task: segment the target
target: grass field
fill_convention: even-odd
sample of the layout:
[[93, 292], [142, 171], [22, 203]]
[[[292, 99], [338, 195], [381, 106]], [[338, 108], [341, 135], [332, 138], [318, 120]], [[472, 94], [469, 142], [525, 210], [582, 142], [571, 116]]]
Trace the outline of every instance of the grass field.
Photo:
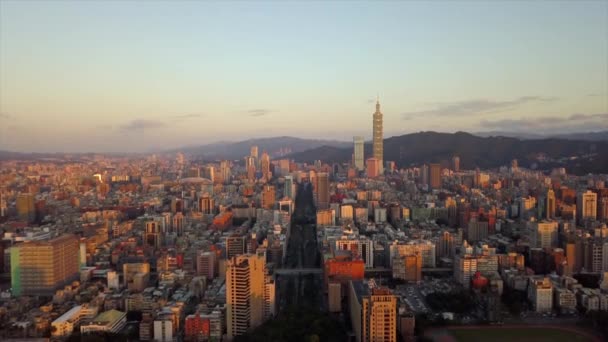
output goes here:
[[453, 336], [456, 341], [461, 342], [489, 341], [496, 342], [505, 342], [509, 341], [524, 342], [532, 341], [537, 342], [592, 342], [590, 338], [580, 335], [575, 332], [561, 330], [548, 328], [506, 328], [470, 329], [448, 329], [448, 332]]

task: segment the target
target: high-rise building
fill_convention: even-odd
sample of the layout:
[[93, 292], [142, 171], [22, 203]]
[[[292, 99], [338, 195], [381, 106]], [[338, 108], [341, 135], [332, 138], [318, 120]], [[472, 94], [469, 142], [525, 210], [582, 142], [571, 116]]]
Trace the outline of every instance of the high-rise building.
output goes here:
[[244, 334], [250, 329], [254, 328], [260, 325], [267, 319], [273, 316], [275, 312], [275, 297], [274, 284], [271, 277], [267, 275], [266, 260], [264, 253], [238, 255], [232, 258], [227, 261], [226, 277], [226, 298], [227, 332], [229, 338]]
[[380, 160], [374, 157], [375, 158], [371, 158], [367, 159], [366, 164], [366, 171], [367, 177], [372, 178], [378, 177], [381, 173], [380, 169], [381, 165], [380, 164]]
[[538, 248], [553, 248], [557, 247], [558, 239], [558, 223], [555, 221], [544, 221], [540, 222], [533, 222], [532, 225], [533, 234], [535, 234], [535, 246]]
[[208, 179], [212, 182], [216, 181], [215, 180], [215, 168], [212, 166], [208, 166], [203, 169], [203, 177]]
[[231, 179], [231, 168], [230, 161], [224, 160], [220, 162], [220, 175], [223, 182], [224, 183], [229, 183]]
[[11, 285], [14, 296], [29, 295], [52, 295], [54, 291], [79, 278], [79, 241], [73, 234], [67, 234], [47, 241], [26, 242], [11, 248], [10, 252], [11, 264]]
[[262, 174], [263, 179], [267, 181], [271, 180], [270, 163], [270, 158], [268, 154], [269, 153], [263, 152], [260, 161], [260, 166]]
[[276, 198], [275, 187], [271, 185], [265, 185], [262, 192], [261, 205], [262, 208], [269, 209], [273, 209], [276, 201]]
[[392, 342], [397, 342], [397, 297], [391, 293], [389, 289], [377, 287], [373, 282], [369, 284], [363, 281], [351, 281], [349, 300], [351, 321], [357, 342], [371, 342], [375, 341]]
[[441, 165], [439, 164], [434, 164], [434, 163], [429, 165], [429, 185], [431, 189], [440, 189], [442, 185], [441, 170]]
[[246, 237], [239, 235], [233, 235], [226, 238], [226, 256], [228, 259], [245, 253], [246, 249]]
[[291, 176], [287, 176], [285, 177], [284, 188], [284, 197], [286, 197], [292, 200], [296, 199], [295, 198], [295, 185], [293, 181], [293, 177]]
[[156, 249], [160, 248], [162, 243], [162, 234], [160, 226], [159, 221], [155, 220], [151, 220], [146, 222], [145, 243], [146, 244]]
[[250, 152], [250, 156], [256, 159], [255, 160], [259, 159], [258, 158], [258, 146], [254, 146], [256, 145], [252, 146], [251, 145]]
[[591, 219], [594, 220], [597, 218], [597, 194], [589, 190], [583, 193], [579, 193], [577, 200], [577, 219], [582, 221], [583, 220]]
[[453, 156], [452, 161], [452, 167], [454, 172], [459, 172], [460, 170], [460, 160], [459, 156]]
[[373, 157], [378, 160], [379, 164], [379, 173], [382, 174], [383, 172], [383, 119], [383, 115], [380, 110], [380, 106], [379, 99], [377, 99], [376, 106], [376, 110], [373, 116]]
[[489, 234], [489, 227], [488, 222], [478, 221], [477, 218], [472, 218], [469, 222], [467, 229], [467, 239], [471, 242], [475, 242], [483, 240], [487, 238]]
[[541, 279], [530, 279], [530, 283], [528, 286], [528, 298], [532, 304], [536, 312], [550, 312], [553, 307], [553, 287], [551, 282], [548, 277]]
[[361, 257], [365, 263], [365, 268], [373, 268], [374, 264], [373, 241], [367, 238], [351, 239], [343, 238], [335, 241], [335, 250], [346, 250], [351, 251], [353, 256], [357, 257]]
[[197, 274], [204, 276], [209, 280], [214, 279], [216, 271], [216, 253], [212, 252], [207, 251], [207, 252], [198, 253], [196, 263]]
[[556, 199], [554, 191], [551, 189], [547, 190], [546, 201], [545, 214], [546, 212], [545, 218], [548, 219], [553, 219], [555, 218], [556, 208]]
[[214, 199], [212, 198], [207, 194], [206, 194], [202, 196], [202, 197], [198, 199], [199, 207], [199, 211], [204, 214], [212, 214], [214, 211]]
[[16, 205], [17, 213], [20, 220], [29, 222], [33, 222], [36, 216], [35, 209], [35, 198], [34, 194], [30, 193], [22, 193], [17, 196]]
[[422, 256], [418, 251], [416, 254], [402, 255], [398, 255], [394, 258], [393, 263], [392, 270], [393, 274], [393, 278], [397, 279], [401, 279], [410, 282], [414, 282], [419, 283], [422, 279]]
[[364, 138], [361, 136], [356, 136], [353, 138], [354, 142], [354, 160], [355, 168], [359, 171], [363, 171], [365, 167], [364, 162], [365, 162], [364, 157]]
[[317, 206], [318, 209], [325, 209], [329, 208], [329, 178], [328, 173], [322, 172], [317, 174], [316, 180]]

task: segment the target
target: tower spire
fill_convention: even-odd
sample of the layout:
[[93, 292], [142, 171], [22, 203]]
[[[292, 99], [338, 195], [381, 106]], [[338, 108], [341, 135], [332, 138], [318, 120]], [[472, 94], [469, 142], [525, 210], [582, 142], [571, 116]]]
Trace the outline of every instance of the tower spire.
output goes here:
[[380, 109], [379, 94], [377, 94], [376, 110], [377, 113], [378, 111], [379, 113]]

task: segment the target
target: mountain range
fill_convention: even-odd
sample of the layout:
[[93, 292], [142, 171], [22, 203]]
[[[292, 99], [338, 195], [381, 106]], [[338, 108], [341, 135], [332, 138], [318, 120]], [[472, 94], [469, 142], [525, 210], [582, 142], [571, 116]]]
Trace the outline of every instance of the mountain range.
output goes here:
[[[432, 162], [440, 162], [447, 166], [454, 155], [459, 155], [461, 162], [461, 167], [466, 169], [479, 168], [493, 168], [509, 164], [512, 159], [518, 159], [521, 166], [545, 169], [556, 167], [566, 167], [568, 172], [579, 174], [592, 173], [608, 173], [608, 132], [572, 134], [549, 138], [528, 136], [524, 138], [507, 137], [505, 132], [492, 132], [486, 137], [463, 132], [449, 133], [420, 132], [391, 137], [384, 140], [384, 159], [394, 161], [399, 167]], [[238, 160], [249, 154], [252, 145], [258, 146], [259, 155], [265, 150], [274, 158], [290, 158], [300, 162], [312, 162], [316, 160], [327, 162], [346, 162], [351, 160], [353, 152], [353, 144], [349, 141], [310, 139], [282, 136], [276, 137], [250, 139], [237, 142], [223, 142], [163, 151], [158, 153], [169, 153], [182, 152], [206, 160], [218, 160], [223, 159]], [[0, 151], [0, 159], [26, 159], [61, 158], [67, 154], [57, 153], [24, 153]], [[371, 142], [366, 142], [365, 147], [365, 158], [371, 157]], [[89, 156], [93, 154], [68, 154], [74, 158]]]
[[[573, 140], [553, 138], [527, 140], [501, 136], [491, 137], [482, 137], [462, 132], [450, 133], [421, 132], [384, 139], [384, 160], [395, 161], [399, 167], [435, 162], [448, 166], [453, 156], [459, 155], [461, 168], [467, 169], [482, 168], [494, 168], [505, 165], [509, 165], [512, 159], [518, 159], [519, 164], [526, 167], [545, 169], [556, 167], [566, 167], [568, 172], [579, 174], [592, 173], [608, 173], [608, 141], [595, 141]], [[328, 146], [324, 146], [298, 153], [292, 154], [288, 157], [300, 162], [312, 162], [317, 159], [327, 162], [345, 162], [351, 160], [353, 152], [353, 147], [343, 148]], [[371, 143], [365, 143], [365, 159], [372, 155]]]

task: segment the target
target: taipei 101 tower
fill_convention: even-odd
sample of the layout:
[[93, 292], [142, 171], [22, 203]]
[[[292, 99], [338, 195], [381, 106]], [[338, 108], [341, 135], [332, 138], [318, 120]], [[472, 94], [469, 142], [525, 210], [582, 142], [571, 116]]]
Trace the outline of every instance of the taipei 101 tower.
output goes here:
[[376, 110], [373, 116], [373, 157], [379, 161], [380, 170], [379, 170], [382, 175], [384, 166], [383, 155], [383, 115], [380, 110], [379, 96], [376, 103]]

